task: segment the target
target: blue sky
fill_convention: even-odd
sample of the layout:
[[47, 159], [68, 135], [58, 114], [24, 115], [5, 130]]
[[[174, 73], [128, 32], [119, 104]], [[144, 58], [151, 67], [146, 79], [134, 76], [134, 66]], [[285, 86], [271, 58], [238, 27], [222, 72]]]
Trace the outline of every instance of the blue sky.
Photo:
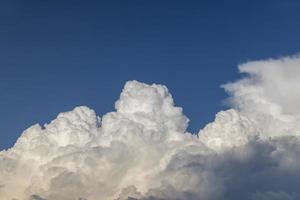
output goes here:
[[160, 1], [156, 0], [148, 1], [135, 0], [127, 1], [29, 1], [5, 0], [0, 2], [0, 111], [0, 149], [7, 148], [12, 145], [24, 129], [35, 123], [43, 124], [50, 121], [60, 112], [69, 110], [78, 105], [86, 105], [94, 109], [100, 115], [113, 110], [115, 101], [118, 97], [125, 82], [133, 79], [148, 83], [159, 83], [167, 85], [173, 95], [176, 104], [183, 107], [185, 114], [191, 119], [189, 131], [196, 132], [207, 123], [213, 120], [217, 111], [227, 108], [221, 102], [227, 96], [219, 86], [224, 83], [235, 80], [240, 76], [237, 72], [237, 64], [251, 60], [292, 55], [299, 52], [300, 46], [299, 40], [300, 30], [300, 2], [295, 0], [211, 1]]

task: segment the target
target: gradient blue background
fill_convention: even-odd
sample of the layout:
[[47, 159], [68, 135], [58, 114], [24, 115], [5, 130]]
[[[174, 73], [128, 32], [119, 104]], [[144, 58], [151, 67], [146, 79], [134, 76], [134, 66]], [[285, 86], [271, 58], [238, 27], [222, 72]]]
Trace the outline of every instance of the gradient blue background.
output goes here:
[[69, 110], [78, 105], [88, 105], [101, 115], [114, 109], [114, 103], [126, 81], [134, 79], [148, 83], [159, 83], [167, 85], [174, 97], [176, 104], [183, 107], [185, 114], [191, 119], [189, 131], [196, 132], [207, 123], [213, 120], [217, 111], [226, 108], [222, 102], [226, 95], [219, 85], [238, 78], [237, 64], [251, 60], [296, 54], [300, 48], [300, 1], [292, 0], [204, 1], [149, 0], [87, 1], [66, 0], [34, 1], [0, 0], [0, 149], [11, 147], [25, 128], [35, 123], [43, 124], [50, 121], [60, 112]]

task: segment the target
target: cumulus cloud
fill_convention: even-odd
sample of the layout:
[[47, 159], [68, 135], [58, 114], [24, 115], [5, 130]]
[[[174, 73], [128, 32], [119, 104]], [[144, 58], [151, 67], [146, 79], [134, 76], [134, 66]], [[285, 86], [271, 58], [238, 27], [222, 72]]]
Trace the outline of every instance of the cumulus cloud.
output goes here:
[[59, 114], [52, 122], [43, 126], [34, 125], [24, 131], [13, 147], [0, 153], [0, 199], [9, 200], [100, 200], [104, 199], [119, 200], [133, 199], [146, 200], [166, 199], [225, 200], [290, 200], [299, 199], [300, 171], [300, 57], [289, 57], [280, 59], [249, 62], [239, 66], [240, 72], [247, 75], [242, 79], [222, 86], [228, 92], [231, 109], [218, 112], [214, 121], [195, 134], [188, 133], [186, 129], [189, 121], [180, 107], [175, 106], [171, 95], [165, 86], [155, 84], [149, 85], [135, 81], [130, 81], [126, 83], [118, 101], [115, 105], [116, 111], [108, 113], [101, 118], [91, 109], [85, 106], [77, 107], [71, 111]]

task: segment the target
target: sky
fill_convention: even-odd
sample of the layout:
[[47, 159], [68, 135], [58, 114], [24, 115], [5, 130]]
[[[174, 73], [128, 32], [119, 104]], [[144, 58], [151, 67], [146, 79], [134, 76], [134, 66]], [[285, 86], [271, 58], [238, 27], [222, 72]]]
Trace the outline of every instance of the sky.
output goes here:
[[11, 147], [24, 129], [36, 123], [48, 123], [61, 112], [70, 110], [79, 105], [85, 105], [94, 109], [99, 116], [114, 109], [114, 104], [127, 80], [136, 80], [147, 83], [158, 83], [167, 85], [173, 96], [176, 105], [183, 107], [183, 111], [190, 120], [188, 130], [195, 133], [207, 123], [214, 120], [215, 114], [226, 107], [224, 100], [228, 95], [219, 86], [242, 77], [238, 72], [238, 64], [253, 60], [297, 54], [300, 48], [298, 40], [300, 33], [300, 2], [295, 0], [211, 1], [155, 1], [142, 1], [138, 0], [124, 1], [29, 1], [6, 0], [0, 2], [0, 112], [0, 149]]
[[17, 200], [94, 200], [103, 199], [126, 200], [157, 200], [161, 199], [200, 200], [296, 200], [300, 199], [300, 89], [300, 59], [298, 38], [300, 34], [300, 2], [291, 0], [229, 1], [105, 1], [34, 1], [2, 0], [0, 4], [0, 129], [0, 199]]

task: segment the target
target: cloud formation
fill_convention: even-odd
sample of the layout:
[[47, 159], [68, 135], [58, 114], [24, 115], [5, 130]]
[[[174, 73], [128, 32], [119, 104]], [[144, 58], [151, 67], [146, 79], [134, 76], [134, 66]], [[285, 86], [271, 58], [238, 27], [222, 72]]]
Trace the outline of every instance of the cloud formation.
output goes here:
[[300, 57], [289, 57], [280, 59], [249, 62], [239, 66], [240, 72], [247, 75], [242, 79], [222, 86], [228, 92], [231, 109], [218, 112], [214, 121], [196, 134], [185, 132], [189, 121], [180, 108], [175, 106], [171, 95], [165, 86], [155, 84], [149, 85], [135, 81], [127, 82], [115, 106], [116, 112], [108, 113], [101, 118], [91, 109], [85, 106], [77, 107], [71, 111], [59, 114], [57, 118], [45, 126], [34, 125], [24, 131], [13, 147], [0, 153], [0, 200], [124, 200], [129, 199], [152, 200], [160, 199], [201, 200], [293, 200], [300, 199], [300, 77]]

